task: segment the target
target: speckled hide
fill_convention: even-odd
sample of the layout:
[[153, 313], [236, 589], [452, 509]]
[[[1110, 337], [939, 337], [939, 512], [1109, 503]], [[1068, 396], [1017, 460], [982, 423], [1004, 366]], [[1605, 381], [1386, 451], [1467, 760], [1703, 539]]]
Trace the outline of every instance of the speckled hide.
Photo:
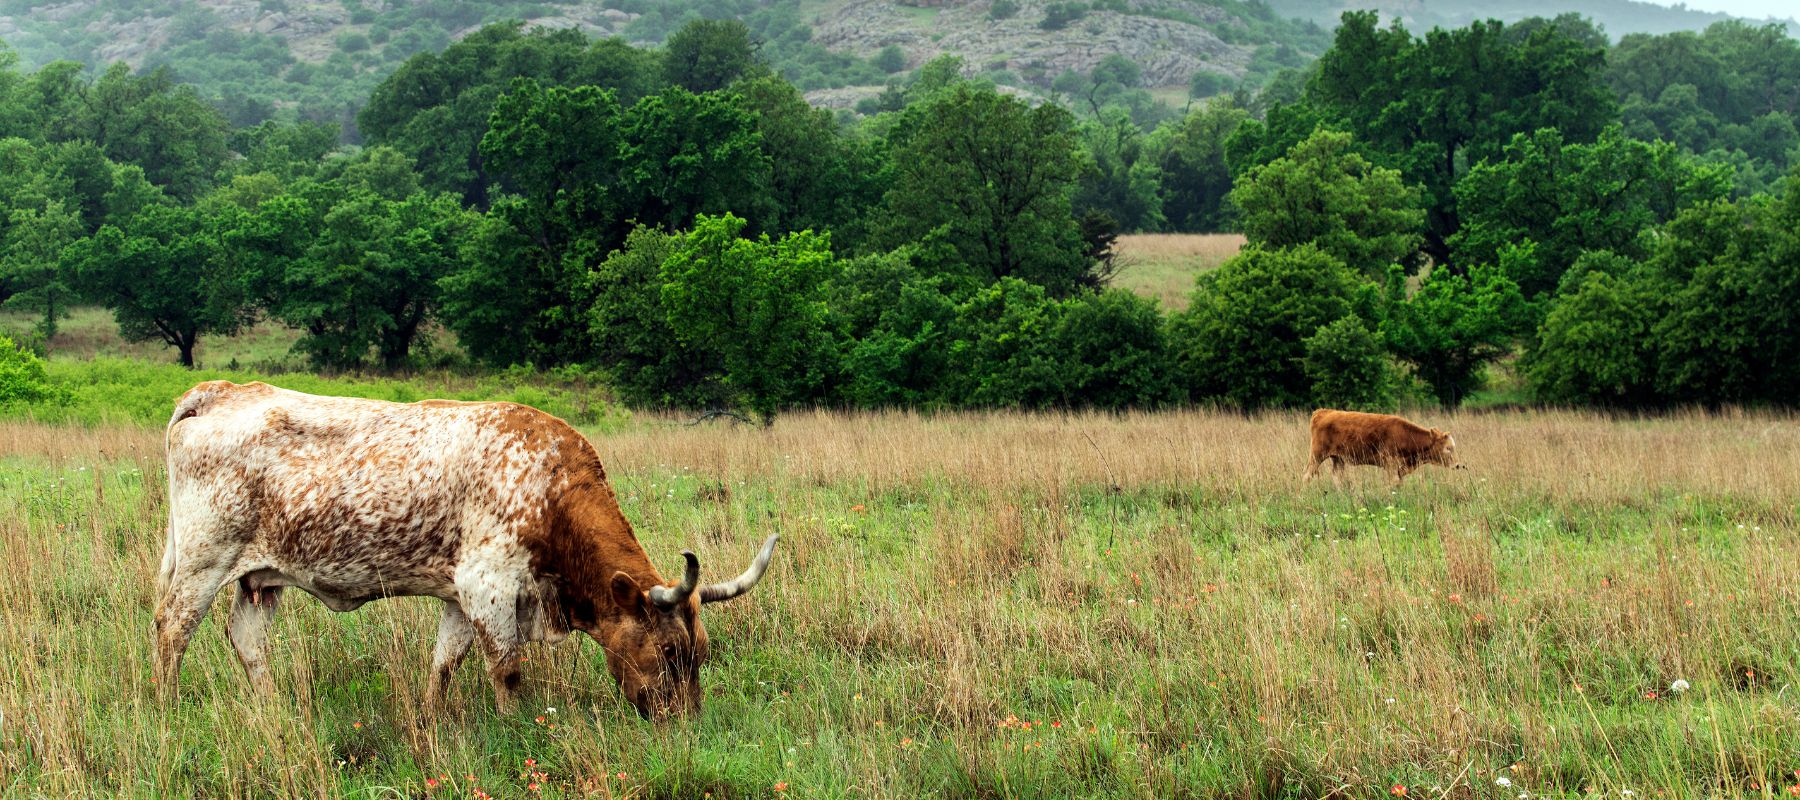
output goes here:
[[[471, 645], [480, 645], [500, 708], [512, 708], [519, 678], [518, 649], [528, 641], [560, 642], [572, 629], [585, 631], [604, 644], [610, 668], [638, 709], [650, 716], [698, 704], [697, 671], [707, 648], [691, 576], [673, 590], [659, 577], [623, 516], [594, 448], [565, 422], [518, 404], [430, 401], [408, 404], [309, 395], [261, 384], [201, 383], [179, 398], [166, 433], [170, 520], [156, 591], [157, 678], [165, 693], [174, 693], [182, 653], [218, 590], [237, 583], [228, 634], [254, 686], [273, 690], [266, 659], [267, 628], [285, 587], [310, 593], [334, 611], [349, 611], [383, 596], [431, 596], [445, 602], [427, 699], [440, 701], [447, 681]], [[690, 574], [699, 569], [688, 553]]]

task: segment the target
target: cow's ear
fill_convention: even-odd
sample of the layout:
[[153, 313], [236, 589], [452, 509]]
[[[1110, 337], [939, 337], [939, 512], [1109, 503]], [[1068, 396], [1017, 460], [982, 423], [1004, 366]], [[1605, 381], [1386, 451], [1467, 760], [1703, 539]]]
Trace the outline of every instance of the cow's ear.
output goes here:
[[621, 609], [628, 612], [636, 612], [641, 609], [644, 599], [644, 592], [630, 575], [622, 571], [617, 571], [612, 577], [610, 586], [614, 603]]

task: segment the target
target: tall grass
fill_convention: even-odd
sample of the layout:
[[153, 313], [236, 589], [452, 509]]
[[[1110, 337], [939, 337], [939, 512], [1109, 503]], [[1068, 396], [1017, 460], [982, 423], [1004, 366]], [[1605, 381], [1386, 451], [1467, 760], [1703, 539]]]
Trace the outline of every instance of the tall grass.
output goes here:
[[681, 426], [654, 419], [589, 431], [651, 556], [671, 571], [682, 547], [697, 551], [709, 577], [735, 573], [763, 535], [784, 534], [775, 567], [753, 594], [703, 612], [714, 644], [703, 715], [660, 727], [641, 722], [617, 694], [591, 641], [529, 650], [525, 713], [498, 717], [477, 666], [465, 665], [444, 717], [420, 713], [437, 603], [399, 598], [337, 616], [297, 593], [282, 607], [272, 651], [279, 697], [251, 698], [221, 628], [224, 601], [194, 640], [179, 707], [160, 709], [150, 685], [150, 591], [164, 517], [158, 429], [0, 423], [0, 787], [16, 793], [158, 796], [449, 796], [652, 797], [1386, 797], [1400, 784], [1413, 797], [1766, 795], [1786, 791], [1800, 765], [1800, 526], [1800, 430], [1789, 417], [1745, 413], [1618, 421], [1588, 414], [1491, 414], [1421, 419], [1453, 430], [1470, 472], [1428, 469], [1391, 491], [1373, 468], [1354, 472], [1349, 491], [1303, 485], [1305, 419], [1189, 412], [1111, 416], [788, 414], [772, 429]]

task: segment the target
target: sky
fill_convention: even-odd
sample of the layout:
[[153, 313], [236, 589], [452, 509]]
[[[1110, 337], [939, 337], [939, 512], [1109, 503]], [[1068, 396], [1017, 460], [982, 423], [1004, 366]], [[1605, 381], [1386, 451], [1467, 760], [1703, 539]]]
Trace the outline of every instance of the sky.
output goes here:
[[[1761, 20], [1768, 17], [1789, 18], [1800, 17], [1800, 3], [1795, 0], [1686, 0], [1686, 4], [1689, 8], [1706, 11], [1723, 12], [1737, 16]], [[1674, 5], [1677, 3], [1652, 0], [1662, 5]]]

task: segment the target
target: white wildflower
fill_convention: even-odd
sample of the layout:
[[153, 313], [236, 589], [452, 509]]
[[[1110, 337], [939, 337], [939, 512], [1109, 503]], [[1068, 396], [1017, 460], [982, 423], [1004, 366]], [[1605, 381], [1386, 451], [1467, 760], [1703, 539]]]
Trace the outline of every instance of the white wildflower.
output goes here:
[[1677, 679], [1670, 684], [1669, 690], [1673, 693], [1681, 693], [1687, 691], [1690, 687], [1689, 682], [1684, 679]]
[[1502, 787], [1509, 787], [1511, 783], [1510, 779], [1505, 776], [1500, 776], [1495, 779], [1495, 785]]

